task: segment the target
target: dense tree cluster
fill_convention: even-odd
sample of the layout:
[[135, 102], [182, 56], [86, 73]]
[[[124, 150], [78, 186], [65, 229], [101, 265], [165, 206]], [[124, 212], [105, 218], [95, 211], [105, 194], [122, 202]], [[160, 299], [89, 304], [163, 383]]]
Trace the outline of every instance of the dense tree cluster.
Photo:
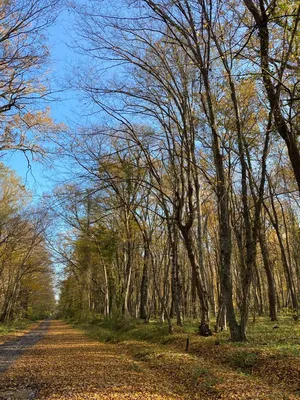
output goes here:
[[107, 124], [97, 124], [78, 133], [67, 150], [74, 162], [77, 182], [57, 190], [54, 211], [61, 216], [70, 230], [57, 252], [66, 263], [66, 277], [62, 284], [60, 308], [68, 315], [95, 312], [110, 316], [116, 313], [129, 314], [147, 320], [154, 316], [168, 320], [171, 332], [173, 316], [180, 326], [187, 317], [200, 318], [200, 334], [210, 334], [209, 322], [212, 315], [216, 317], [216, 330], [229, 324], [231, 340], [245, 340], [248, 316], [268, 312], [272, 320], [276, 320], [278, 310], [288, 307], [298, 313], [300, 281], [299, 256], [299, 143], [299, 28], [300, 6], [298, 1], [280, 1], [164, 0], [120, 1], [117, 8], [98, 0], [74, 7], [77, 18], [78, 47], [90, 59], [87, 68], [79, 70], [77, 83], [92, 108], [93, 114], [106, 115]]
[[0, 164], [0, 200], [1, 204], [0, 219], [0, 322], [6, 321], [16, 318], [41, 318], [54, 311], [55, 305], [50, 255], [46, 248], [45, 241], [45, 231], [48, 223], [44, 212], [28, 208], [29, 195], [21, 183], [12, 172]]
[[[153, 316], [167, 321], [171, 332], [175, 322], [181, 326], [187, 318], [199, 319], [201, 335], [211, 335], [213, 318], [216, 330], [229, 327], [231, 340], [238, 341], [246, 340], [248, 318], [267, 313], [274, 322], [280, 310], [290, 309], [298, 319], [300, 288], [300, 248], [299, 201], [300, 179], [299, 116], [300, 5], [298, 0], [160, 0], [118, 1], [116, 6], [102, 0], [72, 2], [67, 6], [74, 12], [75, 30], [73, 42], [83, 56], [71, 82], [82, 94], [93, 123], [67, 135], [65, 142], [59, 141], [59, 157], [65, 157], [68, 174], [67, 183], [60, 185], [48, 199], [49, 213], [29, 210], [25, 200], [26, 192], [14, 175], [1, 165], [0, 172], [1, 213], [0, 218], [0, 320], [7, 320], [19, 314], [38, 313], [53, 303], [50, 263], [51, 256], [64, 266], [59, 307], [63, 316], [86, 318], [91, 314], [133, 316], [148, 322]], [[49, 89], [43, 73], [49, 53], [44, 39], [45, 29], [55, 20], [59, 0], [20, 1], [8, 0], [0, 4], [0, 151], [15, 150], [44, 154], [42, 143], [48, 134], [62, 129], [51, 120], [49, 109], [40, 106]], [[56, 235], [45, 240], [50, 214], [57, 228]]]

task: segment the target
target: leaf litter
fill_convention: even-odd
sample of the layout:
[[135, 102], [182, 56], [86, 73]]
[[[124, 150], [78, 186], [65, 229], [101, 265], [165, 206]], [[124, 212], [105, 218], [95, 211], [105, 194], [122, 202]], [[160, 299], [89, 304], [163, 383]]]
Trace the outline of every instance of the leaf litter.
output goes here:
[[213, 362], [194, 355], [169, 349], [145, 342], [131, 341], [120, 343], [101, 343], [93, 340], [80, 331], [60, 321], [51, 321], [51, 326], [43, 339], [29, 350], [4, 374], [0, 375], [0, 398], [8, 400], [8, 397], [1, 397], [10, 393], [11, 399], [17, 399], [17, 393], [23, 390], [28, 393], [35, 394], [31, 398], [43, 400], [66, 399], [78, 400], [91, 399], [139, 399], [143, 400], [208, 399], [293, 399], [300, 398], [293, 394], [287, 393], [256, 378], [244, 375]]

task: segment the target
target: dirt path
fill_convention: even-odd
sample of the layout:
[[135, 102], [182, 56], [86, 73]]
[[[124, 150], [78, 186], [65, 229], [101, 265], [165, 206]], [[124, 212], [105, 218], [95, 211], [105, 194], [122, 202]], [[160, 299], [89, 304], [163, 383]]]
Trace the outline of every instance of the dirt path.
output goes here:
[[0, 398], [6, 400], [15, 398], [24, 399], [28, 398], [37, 399], [148, 399], [185, 399], [184, 388], [152, 371], [151, 368], [139, 368], [132, 358], [122, 353], [117, 345], [102, 344], [87, 338], [84, 334], [59, 321], [52, 321], [51, 326], [44, 338], [28, 351], [4, 374], [0, 374]]
[[1, 345], [10, 341], [12, 341], [19, 338], [20, 337], [36, 328], [40, 325], [40, 322], [36, 322], [32, 323], [29, 323], [27, 327], [23, 328], [18, 328], [14, 330], [4, 333], [1, 332], [0, 337], [0, 345]]
[[290, 399], [295, 398], [266, 385], [249, 377], [240, 375], [219, 367], [207, 367], [206, 361], [190, 355], [168, 350], [163, 351], [150, 344], [144, 344], [145, 348], [138, 342], [131, 342], [119, 344], [100, 343], [86, 337], [81, 331], [74, 329], [60, 321], [51, 321], [51, 325], [41, 340], [23, 354], [6, 372], [0, 374], [0, 399], [38, 399], [42, 400], [67, 399], [77, 400], [82, 399], [138, 399], [142, 400], [161, 399], [165, 400], [228, 399]]
[[6, 342], [0, 345], [0, 373], [4, 372], [29, 348], [37, 343], [42, 338], [46, 331], [49, 326], [50, 322], [48, 321], [44, 321], [34, 329], [30, 331], [22, 336]]

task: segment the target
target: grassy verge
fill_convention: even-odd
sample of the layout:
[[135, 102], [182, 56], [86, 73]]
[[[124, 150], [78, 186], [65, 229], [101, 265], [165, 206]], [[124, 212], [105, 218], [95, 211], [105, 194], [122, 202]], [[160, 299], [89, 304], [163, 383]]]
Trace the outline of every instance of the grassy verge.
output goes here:
[[6, 323], [0, 323], [0, 335], [5, 335], [9, 333], [13, 332], [17, 330], [22, 330], [28, 327], [32, 322], [33, 321], [25, 320], [19, 320], [15, 321], [11, 321]]
[[31, 327], [34, 322], [27, 319], [22, 319], [24, 320], [9, 321], [11, 322], [4, 323], [0, 323], [0, 344], [12, 339], [17, 336], [19, 336], [23, 334]]
[[[255, 323], [249, 323], [248, 335], [249, 341], [245, 343], [232, 343], [228, 341], [229, 332], [221, 332], [207, 338], [200, 337], [197, 333], [197, 323], [193, 321], [187, 322], [183, 328], [175, 326], [175, 331], [171, 336], [168, 332], [168, 327], [152, 320], [148, 325], [130, 318], [124, 318], [109, 320], [94, 320], [88, 323], [76, 323], [78, 327], [84, 330], [92, 338], [103, 342], [122, 343], [129, 346], [134, 344], [133, 356], [138, 361], [144, 360], [153, 363], [153, 350], [149, 344], [156, 346], [156, 352], [161, 353], [163, 349], [173, 352], [185, 353], [187, 337], [189, 340], [189, 355], [223, 367], [240, 375], [259, 379], [277, 388], [291, 392], [297, 397], [300, 393], [300, 321], [296, 322], [288, 315], [281, 315], [278, 324], [278, 328], [274, 328], [274, 322], [270, 322], [267, 318], [258, 318]], [[206, 388], [212, 389], [216, 381], [212, 370], [208, 370], [205, 362], [200, 365], [195, 364], [189, 376], [200, 377]]]

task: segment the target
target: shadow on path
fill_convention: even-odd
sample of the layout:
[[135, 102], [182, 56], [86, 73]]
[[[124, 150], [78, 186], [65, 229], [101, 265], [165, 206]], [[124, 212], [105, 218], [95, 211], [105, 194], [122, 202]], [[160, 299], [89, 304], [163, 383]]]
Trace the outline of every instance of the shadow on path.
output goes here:
[[20, 337], [4, 343], [5, 344], [0, 345], [0, 373], [4, 372], [29, 348], [36, 344], [40, 340], [41, 340], [50, 325], [50, 321], [42, 321], [37, 328], [27, 333]]

